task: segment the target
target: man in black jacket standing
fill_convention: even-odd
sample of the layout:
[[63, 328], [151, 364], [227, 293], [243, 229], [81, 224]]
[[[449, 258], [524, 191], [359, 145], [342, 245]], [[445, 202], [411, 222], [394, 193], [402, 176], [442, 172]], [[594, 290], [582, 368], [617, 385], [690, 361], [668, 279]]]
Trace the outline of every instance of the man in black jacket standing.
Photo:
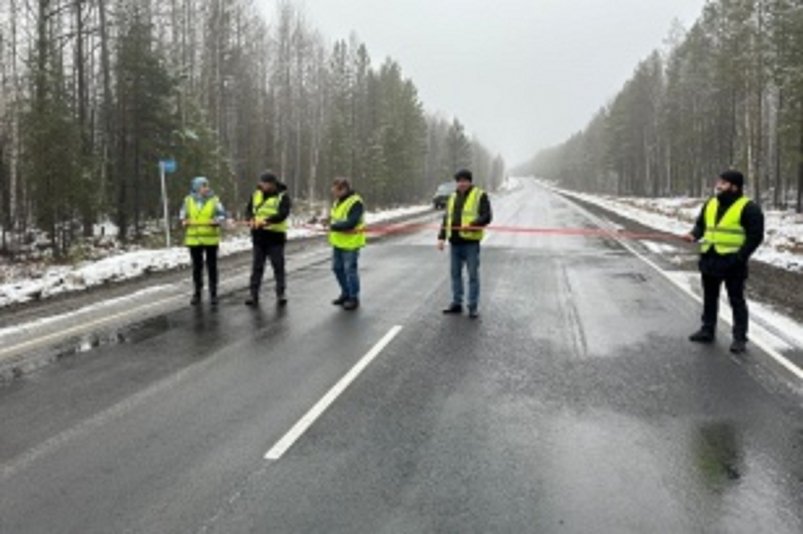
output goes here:
[[285, 266], [285, 245], [287, 237], [288, 223], [291, 207], [291, 199], [286, 193], [286, 187], [273, 173], [267, 172], [260, 176], [259, 183], [246, 208], [245, 215], [252, 229], [253, 259], [250, 283], [250, 296], [244, 304], [255, 307], [259, 303], [260, 291], [266, 259], [270, 259], [276, 285], [277, 305], [282, 306], [287, 305]]
[[716, 195], [707, 201], [700, 214], [692, 232], [684, 237], [688, 242], [701, 242], [700, 268], [704, 293], [704, 306], [701, 329], [690, 336], [691, 342], [712, 343], [715, 337], [720, 289], [724, 281], [733, 313], [733, 341], [730, 349], [734, 354], [746, 351], [748, 324], [748, 311], [745, 296], [745, 285], [748, 275], [748, 260], [764, 239], [764, 216], [760, 206], [743, 195], [744, 177], [740, 171], [729, 170], [722, 173], [716, 183]]
[[462, 272], [464, 263], [467, 268], [469, 280], [468, 305], [469, 317], [474, 320], [479, 316], [478, 308], [480, 289], [479, 267], [480, 263], [480, 243], [484, 236], [484, 227], [491, 223], [492, 217], [491, 206], [487, 194], [481, 189], [473, 186], [473, 174], [465, 169], [455, 173], [456, 191], [449, 198], [438, 239], [438, 250], [444, 250], [447, 239], [450, 243], [451, 260], [452, 303], [443, 310], [443, 314], [460, 314], [463, 310], [464, 285]]

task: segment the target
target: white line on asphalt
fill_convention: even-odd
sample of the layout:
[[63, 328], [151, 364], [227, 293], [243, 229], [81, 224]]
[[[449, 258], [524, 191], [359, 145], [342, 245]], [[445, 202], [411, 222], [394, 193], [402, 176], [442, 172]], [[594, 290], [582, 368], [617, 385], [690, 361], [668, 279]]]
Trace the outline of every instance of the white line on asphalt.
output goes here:
[[372, 347], [370, 351], [357, 362], [346, 375], [341, 378], [303, 417], [263, 456], [265, 460], [279, 460], [287, 451], [345, 390], [397, 335], [403, 329], [399, 324], [390, 329], [384, 337]]
[[[619, 238], [606, 222], [594, 215], [584, 208], [574, 202], [569, 201], [569, 203], [600, 227], [606, 230], [610, 230], [610, 236], [627, 250], [654, 270], [676, 287], [700, 304], [702, 304], [702, 299], [687, 287], [671, 277], [664, 269], [642, 254], [629, 244]], [[800, 380], [803, 380], [803, 370], [768, 344], [763, 341], [759, 338], [754, 338], [750, 341], [760, 348], [780, 365]], [[720, 318], [729, 324], [733, 324], [730, 318], [721, 314]], [[758, 325], [754, 325], [753, 329], [759, 329], [769, 335], [773, 335]], [[555, 192], [555, 193], [567, 200], [565, 196]]]

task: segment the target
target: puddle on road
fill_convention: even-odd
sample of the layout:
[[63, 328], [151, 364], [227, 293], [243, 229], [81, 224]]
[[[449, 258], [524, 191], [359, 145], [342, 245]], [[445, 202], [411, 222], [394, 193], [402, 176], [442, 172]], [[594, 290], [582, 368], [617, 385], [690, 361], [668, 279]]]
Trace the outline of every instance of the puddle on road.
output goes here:
[[610, 275], [612, 278], [617, 279], [633, 281], [637, 283], [647, 283], [647, 277], [641, 273], [633, 272], [621, 272], [619, 273], [614, 273]]
[[95, 332], [83, 335], [76, 339], [64, 343], [56, 349], [56, 359], [59, 359], [89, 352], [104, 347], [125, 344], [135, 344], [155, 337], [166, 332], [172, 327], [168, 315], [162, 315], [116, 329], [99, 332]]
[[715, 490], [722, 490], [729, 484], [739, 480], [742, 476], [743, 462], [740, 439], [733, 425], [722, 422], [715, 422], [701, 425], [693, 436], [694, 452], [701, 478], [705, 484]]
[[[645, 531], [660, 530], [659, 526], [674, 525], [666, 531], [697, 531], [701, 525], [719, 525], [714, 530], [730, 531], [743, 520], [765, 525], [767, 532], [790, 532], [790, 527], [802, 519], [798, 508], [799, 486], [787, 471], [791, 466], [783, 460], [793, 458], [794, 452], [776, 445], [783, 442], [780, 436], [766, 443], [756, 437], [744, 422], [725, 420], [702, 421], [669, 419], [657, 422], [602, 410], [589, 410], [578, 413], [565, 410], [551, 413], [549, 423], [539, 427], [539, 445], [532, 458], [522, 458], [520, 463], [526, 469], [528, 459], [533, 473], [550, 491], [540, 511], [562, 518], [572, 517], [572, 526], [579, 530], [615, 531], [622, 516], [641, 518]], [[650, 515], [643, 515], [642, 510], [650, 510]]]

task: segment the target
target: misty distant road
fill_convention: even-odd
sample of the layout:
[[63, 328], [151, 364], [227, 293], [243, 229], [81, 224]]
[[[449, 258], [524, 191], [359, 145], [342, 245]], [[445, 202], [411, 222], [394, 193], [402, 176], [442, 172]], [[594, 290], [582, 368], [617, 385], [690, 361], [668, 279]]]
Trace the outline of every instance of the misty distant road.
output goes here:
[[[329, 304], [338, 293], [323, 243], [319, 260], [289, 273], [289, 307], [277, 311], [266, 286], [261, 310], [246, 309], [243, 292], [224, 294], [219, 309], [183, 307], [149, 322], [136, 339], [73, 356], [0, 387], [0, 529], [1, 533], [240, 532], [412, 533], [421, 532], [760, 532], [796, 534], [803, 531], [803, 404], [798, 397], [749, 371], [727, 353], [728, 332], [723, 324], [717, 346], [694, 346], [685, 339], [698, 325], [699, 305], [611, 238], [491, 232], [482, 249], [481, 320], [441, 315], [449, 301], [448, 254], [435, 250], [436, 230], [424, 230], [371, 243], [362, 256], [363, 307], [351, 314]], [[492, 196], [496, 224], [503, 226], [593, 228], [593, 222], [568, 201], [528, 181], [519, 190]], [[309, 413], [308, 425], [296, 426]]]

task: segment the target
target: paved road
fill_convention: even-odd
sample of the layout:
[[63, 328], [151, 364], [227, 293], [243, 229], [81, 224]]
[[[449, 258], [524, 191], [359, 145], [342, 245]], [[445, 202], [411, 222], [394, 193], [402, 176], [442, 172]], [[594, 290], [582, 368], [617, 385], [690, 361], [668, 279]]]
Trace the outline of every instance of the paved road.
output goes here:
[[[762, 372], [756, 348], [744, 361], [729, 357], [725, 330], [715, 347], [691, 346], [684, 339], [697, 322], [698, 305], [614, 241], [602, 238], [493, 234], [483, 248], [482, 320], [442, 316], [439, 309], [448, 302], [447, 256], [434, 250], [432, 231], [388, 239], [367, 249], [363, 259], [364, 306], [356, 313], [342, 312], [327, 302], [337, 294], [324, 251], [291, 274], [290, 306], [282, 312], [265, 303], [260, 311], [245, 309], [241, 291], [226, 295], [219, 310], [186, 309], [156, 317], [132, 330], [124, 343], [105, 346], [65, 359], [0, 388], [0, 532], [293, 532], [748, 532], [797, 533], [803, 531], [803, 404], [796, 390]], [[594, 225], [568, 202], [528, 182], [521, 189], [493, 199], [498, 223], [508, 225], [589, 227]], [[263, 458], [365, 356], [374, 358], [278, 460]], [[402, 328], [379, 352], [370, 350], [398, 325]]]

